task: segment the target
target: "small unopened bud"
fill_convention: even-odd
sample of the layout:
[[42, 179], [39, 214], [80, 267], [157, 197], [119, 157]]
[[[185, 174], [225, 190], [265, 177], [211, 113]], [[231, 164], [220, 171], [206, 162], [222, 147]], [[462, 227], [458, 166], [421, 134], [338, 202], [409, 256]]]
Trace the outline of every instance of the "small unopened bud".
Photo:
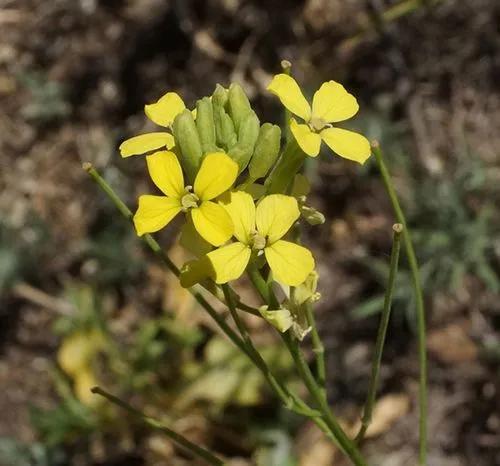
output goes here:
[[302, 217], [312, 226], [323, 224], [325, 223], [325, 217], [322, 213], [315, 209], [315, 208], [303, 205], [300, 209]]
[[209, 97], [205, 97], [198, 101], [196, 108], [197, 110], [196, 125], [203, 153], [213, 152], [217, 151], [216, 142], [216, 135], [212, 103]]
[[287, 331], [294, 323], [294, 320], [289, 310], [287, 309], [268, 310], [268, 306], [262, 306], [258, 309], [263, 318], [272, 325], [279, 331], [283, 333]]
[[236, 131], [239, 132], [240, 125], [245, 117], [251, 110], [251, 106], [249, 101], [242, 87], [236, 83], [232, 83], [229, 89], [228, 100], [228, 104], [229, 112], [234, 124]]
[[173, 124], [173, 132], [179, 150], [180, 150], [179, 154], [181, 164], [185, 171], [190, 182], [194, 182], [197, 173], [200, 165], [203, 153], [196, 125], [191, 112], [187, 109], [186, 109], [176, 117]]
[[251, 111], [242, 119], [238, 133], [238, 144], [228, 151], [229, 156], [238, 163], [240, 173], [246, 168], [253, 154], [256, 142], [259, 135], [260, 123], [258, 118], [254, 111]]
[[250, 177], [254, 180], [265, 177], [276, 161], [280, 151], [281, 131], [279, 126], [266, 123], [261, 126], [255, 148], [249, 166]]

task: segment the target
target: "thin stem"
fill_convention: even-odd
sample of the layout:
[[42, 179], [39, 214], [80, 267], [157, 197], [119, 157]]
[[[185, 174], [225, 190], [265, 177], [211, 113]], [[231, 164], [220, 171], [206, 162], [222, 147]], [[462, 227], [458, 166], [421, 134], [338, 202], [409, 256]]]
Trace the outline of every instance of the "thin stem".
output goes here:
[[418, 343], [419, 369], [420, 373], [419, 380], [419, 461], [421, 465], [427, 465], [427, 364], [426, 341], [426, 324], [424, 302], [422, 288], [419, 273], [419, 267], [404, 214], [402, 210], [389, 172], [384, 161], [383, 155], [378, 142], [373, 142], [372, 147], [384, 184], [398, 222], [404, 226], [403, 239], [405, 250], [410, 268], [416, 304]]
[[325, 353], [325, 349], [318, 331], [311, 304], [306, 302], [305, 306], [307, 322], [311, 329], [312, 349], [316, 359], [316, 363], [317, 381], [323, 392], [324, 396], [326, 396], [326, 374]]
[[[290, 122], [292, 115], [289, 109], [284, 107], [284, 134], [285, 143], [289, 141], [291, 136], [290, 126]], [[290, 61], [286, 60], [282, 60], [281, 65], [283, 73], [289, 76], [291, 75], [291, 69], [292, 65]]]
[[[318, 385], [305, 360], [296, 340], [287, 332], [280, 334], [293, 359], [300, 376], [314, 401], [321, 413], [325, 423], [335, 440], [342, 450], [356, 466], [367, 466], [355, 444], [346, 434], [331, 411], [327, 401], [321, 389]], [[248, 274], [253, 284], [265, 302], [272, 308], [278, 309], [279, 303], [270, 285], [267, 284], [260, 272], [255, 266], [248, 267]]]
[[238, 314], [229, 285], [225, 284], [222, 287], [228, 308], [247, 348], [247, 352], [252, 355], [252, 360], [261, 371], [268, 382], [285, 405], [289, 409], [306, 416], [311, 417], [319, 417], [320, 413], [312, 409], [302, 400], [279, 383], [270, 370], [267, 364], [253, 344], [249, 333], [244, 323]]
[[390, 268], [387, 286], [384, 299], [384, 305], [378, 330], [373, 359], [371, 377], [365, 406], [363, 411], [362, 424], [360, 430], [355, 439], [358, 443], [362, 441], [371, 422], [372, 418], [373, 409], [375, 402], [383, 350], [390, 317], [392, 300], [394, 291], [399, 259], [400, 247], [400, 239], [403, 228], [402, 224], [395, 224], [393, 227], [393, 241], [390, 260]]
[[119, 398], [104, 390], [99, 387], [95, 387], [91, 389], [92, 393], [99, 395], [116, 405], [124, 409], [133, 415], [141, 419], [146, 425], [163, 433], [194, 456], [201, 458], [208, 464], [218, 466], [224, 466], [227, 464], [212, 453], [204, 448], [188, 440], [188, 439], [164, 425], [159, 421], [146, 415]]

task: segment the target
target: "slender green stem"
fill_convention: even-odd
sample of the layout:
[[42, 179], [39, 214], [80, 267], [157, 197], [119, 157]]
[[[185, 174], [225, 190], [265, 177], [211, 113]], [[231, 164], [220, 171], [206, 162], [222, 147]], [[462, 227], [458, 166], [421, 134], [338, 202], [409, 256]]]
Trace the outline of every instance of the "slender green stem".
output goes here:
[[244, 323], [238, 314], [229, 285], [222, 285], [222, 287], [228, 307], [235, 323], [247, 348], [247, 352], [252, 355], [252, 360], [261, 371], [268, 382], [285, 405], [289, 409], [312, 418], [321, 416], [319, 412], [310, 408], [306, 403], [279, 383], [271, 372], [269, 367], [253, 344], [249, 333]]
[[362, 441], [371, 422], [372, 418], [373, 409], [375, 402], [383, 350], [390, 317], [392, 300], [394, 291], [399, 260], [400, 246], [400, 237], [403, 230], [402, 224], [395, 224], [393, 227], [393, 241], [390, 260], [390, 268], [387, 286], [384, 299], [384, 305], [378, 330], [373, 359], [371, 377], [369, 387], [362, 418], [360, 430], [355, 439], [358, 443]]
[[208, 464], [218, 466], [224, 466], [227, 464], [212, 453], [204, 448], [190, 441], [185, 437], [169, 428], [156, 419], [147, 416], [124, 401], [108, 392], [98, 387], [91, 388], [92, 393], [99, 395], [105, 398], [109, 401], [127, 411], [131, 414], [141, 419], [145, 424], [154, 429], [159, 430], [180, 446], [193, 455], [202, 459]]
[[420, 281], [419, 268], [416, 256], [411, 239], [410, 232], [389, 172], [384, 161], [383, 155], [378, 142], [373, 142], [372, 149], [374, 154], [388, 195], [398, 222], [404, 226], [403, 239], [406, 254], [410, 268], [416, 304], [418, 343], [419, 369], [420, 373], [419, 382], [419, 461], [421, 465], [427, 465], [427, 365], [426, 342], [426, 319], [422, 287]]
[[326, 374], [325, 353], [325, 349], [318, 331], [311, 304], [306, 302], [305, 306], [307, 322], [311, 329], [312, 349], [315, 355], [316, 361], [317, 380], [323, 392], [324, 396], [326, 396]]
[[[284, 124], [283, 126], [285, 130], [284, 135], [285, 142], [289, 141], [291, 137], [290, 122], [292, 115], [289, 109], [284, 106]], [[282, 60], [281, 65], [283, 73], [290, 76], [291, 74], [291, 69], [292, 65], [290, 61], [286, 60]]]
[[[306, 362], [296, 340], [287, 332], [280, 334], [293, 359], [300, 376], [314, 401], [321, 413], [324, 421], [337, 443], [355, 466], [366, 466], [366, 463], [354, 442], [348, 437], [334, 416], [322, 391], [317, 383]], [[255, 266], [248, 267], [248, 274], [254, 286], [265, 302], [272, 308], [278, 309], [279, 303], [270, 285], [267, 284], [260, 272]]]
[[[83, 163], [83, 169], [90, 175], [93, 180], [104, 192], [123, 216], [131, 222], [133, 218], [133, 213], [117, 194], [113, 189], [99, 173], [89, 162]], [[176, 277], [180, 277], [180, 270], [173, 262], [152, 235], [148, 234], [144, 234], [141, 239]], [[219, 300], [224, 303], [223, 294], [220, 289], [212, 281], [211, 286], [201, 286], [207, 291], [213, 295]], [[260, 314], [257, 309], [240, 302], [238, 302], [237, 307], [245, 311], [254, 315], [259, 316]], [[190, 293], [199, 301], [198, 295], [202, 295], [197, 291], [200, 287], [198, 285], [189, 289]]]

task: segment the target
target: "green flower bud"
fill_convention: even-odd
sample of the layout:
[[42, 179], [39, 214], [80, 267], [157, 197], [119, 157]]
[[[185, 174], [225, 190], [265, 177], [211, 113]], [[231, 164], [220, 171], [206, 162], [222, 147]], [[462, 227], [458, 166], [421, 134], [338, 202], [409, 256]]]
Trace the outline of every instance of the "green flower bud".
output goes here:
[[244, 91], [240, 85], [236, 83], [232, 83], [229, 89], [228, 98], [228, 103], [229, 113], [233, 121], [236, 130], [239, 134], [240, 125], [242, 124], [243, 120], [247, 114], [251, 111], [251, 106], [249, 101]]
[[307, 206], [303, 204], [300, 208], [301, 215], [309, 224], [313, 226], [323, 224], [325, 223], [325, 216], [319, 211], [312, 207]]
[[214, 106], [216, 105], [220, 107], [225, 107], [227, 103], [228, 99], [228, 90], [219, 84], [217, 84], [214, 92], [212, 95], [212, 102]]
[[176, 142], [180, 150], [180, 162], [186, 173], [190, 183], [193, 183], [201, 163], [203, 153], [196, 125], [190, 110], [186, 109], [175, 118], [173, 125], [173, 131]]
[[262, 306], [258, 309], [263, 318], [272, 325], [279, 331], [283, 333], [285, 332], [293, 325], [294, 321], [292, 316], [289, 310], [287, 309], [268, 310], [268, 306]]
[[215, 123], [216, 141], [217, 145], [221, 147], [226, 151], [237, 143], [237, 137], [232, 119], [226, 112], [223, 104], [224, 98], [220, 97], [216, 99], [214, 94], [212, 101], [214, 125]]
[[276, 125], [266, 123], [261, 126], [253, 155], [250, 162], [249, 169], [251, 179], [255, 180], [264, 177], [274, 164], [277, 159], [280, 150], [281, 132], [280, 128]]
[[213, 152], [217, 151], [216, 140], [216, 134], [212, 104], [212, 103], [209, 97], [205, 97], [198, 101], [196, 108], [197, 108], [196, 125], [203, 153]]
[[259, 135], [260, 126], [260, 122], [254, 111], [250, 111], [241, 122], [238, 134], [238, 144], [228, 151], [228, 155], [237, 162], [240, 168], [239, 172], [241, 173], [247, 166], [253, 154], [256, 143]]

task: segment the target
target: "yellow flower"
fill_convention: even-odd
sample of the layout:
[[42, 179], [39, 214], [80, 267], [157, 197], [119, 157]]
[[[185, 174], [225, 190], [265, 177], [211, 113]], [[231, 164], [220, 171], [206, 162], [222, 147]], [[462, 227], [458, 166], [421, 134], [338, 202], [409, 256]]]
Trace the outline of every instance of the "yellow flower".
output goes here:
[[133, 219], [138, 235], [155, 232], [166, 226], [179, 212], [183, 211], [190, 215], [197, 232], [207, 241], [214, 246], [219, 246], [225, 242], [232, 236], [234, 228], [232, 221], [226, 210], [212, 200], [229, 189], [236, 179], [238, 172], [238, 165], [225, 154], [221, 152], [208, 153], [203, 160], [195, 180], [193, 187], [184, 185], [184, 179], [181, 166], [175, 154], [169, 151], [160, 151], [146, 157], [149, 174], [157, 187], [163, 192], [165, 196], [145, 195], [140, 196], [138, 209]]
[[354, 116], [359, 111], [359, 106], [354, 96], [347, 92], [342, 85], [334, 81], [325, 82], [314, 95], [311, 108], [296, 81], [287, 74], [278, 74], [273, 79], [267, 89], [279, 98], [282, 103], [290, 112], [304, 120], [305, 124], [300, 124], [292, 118], [290, 124], [291, 131], [300, 147], [307, 155], [315, 157], [319, 154], [322, 139], [335, 153], [342, 157], [363, 164], [371, 153], [369, 141], [360, 134], [340, 128], [332, 127], [331, 123], [341, 122]]
[[242, 275], [253, 253], [257, 255], [263, 253], [272, 271], [275, 280], [286, 285], [296, 286], [302, 283], [314, 268], [314, 260], [310, 251], [303, 247], [281, 239], [287, 232], [300, 215], [297, 202], [293, 197], [277, 194], [266, 196], [259, 202], [256, 208], [251, 195], [240, 190], [229, 194], [228, 199], [222, 200], [233, 221], [236, 242], [210, 252], [206, 256], [211, 266], [214, 279], [218, 284], [225, 283], [238, 278]]
[[[123, 158], [144, 153], [164, 148], [170, 149], [175, 146], [174, 137], [169, 132], [153, 132], [136, 136], [126, 140], [118, 147]], [[173, 92], [168, 92], [155, 103], [146, 105], [144, 109], [147, 116], [150, 120], [159, 125], [165, 127], [170, 127], [176, 116], [185, 109], [185, 104], [179, 95]]]

